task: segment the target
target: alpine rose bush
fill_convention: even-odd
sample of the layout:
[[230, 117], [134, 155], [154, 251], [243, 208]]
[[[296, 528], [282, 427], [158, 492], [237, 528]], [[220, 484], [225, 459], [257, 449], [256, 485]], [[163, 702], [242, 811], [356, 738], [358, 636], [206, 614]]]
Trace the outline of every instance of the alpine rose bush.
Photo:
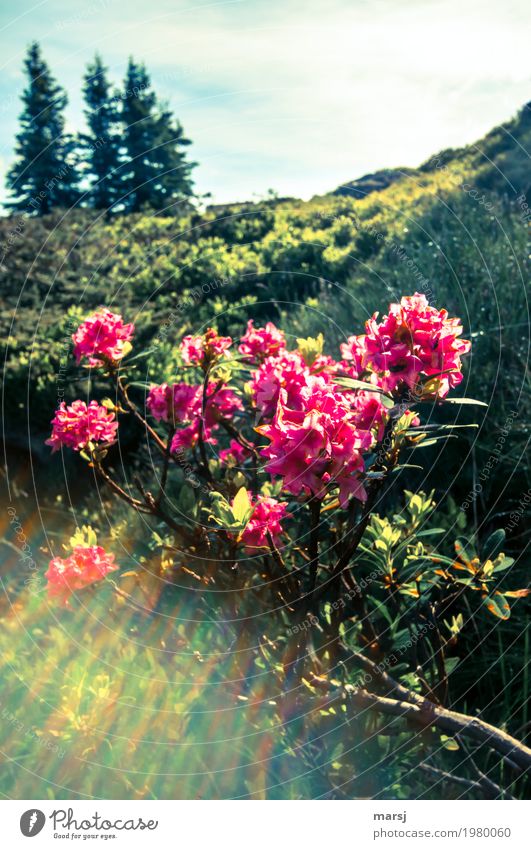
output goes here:
[[46, 444], [51, 446], [54, 453], [63, 445], [77, 451], [83, 450], [89, 442], [100, 443], [112, 443], [116, 438], [118, 423], [115, 419], [115, 414], [93, 400], [87, 405], [84, 401], [76, 400], [69, 407], [62, 401], [52, 421], [52, 433]]
[[[243, 685], [250, 709], [265, 711], [275, 738], [295, 720], [311, 716], [317, 742], [352, 721], [354, 740], [365, 727], [371, 739], [389, 724], [374, 717], [374, 710], [441, 733], [459, 727], [463, 736], [473, 728], [474, 738], [524, 769], [531, 765], [531, 750], [479, 719], [450, 710], [448, 682], [464, 622], [481, 615], [509, 619], [512, 603], [530, 592], [501, 586], [514, 561], [499, 549], [505, 533], [500, 528], [483, 541], [479, 531], [449, 548], [447, 531], [439, 544], [432, 539], [442, 530], [425, 525], [435, 507], [433, 494], [406, 491], [402, 509], [396, 513], [391, 474], [413, 465], [402, 460], [402, 452], [447, 440], [452, 423], [421, 425], [417, 403], [444, 404], [447, 393], [462, 381], [461, 357], [470, 351], [459, 320], [430, 306], [423, 295], [416, 294], [391, 305], [381, 320], [376, 312], [365, 324], [365, 333], [347, 338], [337, 360], [323, 352], [324, 337], [297, 339], [297, 350], [287, 350], [285, 335], [270, 322], [259, 328], [250, 321], [234, 353], [231, 338], [220, 336], [215, 328], [181, 341], [182, 373], [150, 389], [142, 408], [141, 383], [128, 377], [121, 359], [133, 328], [105, 309], [83, 324], [75, 335], [77, 358], [102, 359], [118, 401], [60, 403], [47, 442], [55, 452], [63, 444], [80, 453], [107, 491], [141, 516], [142, 558], [150, 568], [134, 571], [136, 588], [145, 573], [156, 575], [164, 603], [160, 608], [151, 585], [141, 604], [147, 625], [171, 603], [183, 613], [187, 593], [200, 601], [192, 616], [179, 616], [181, 623], [198, 622], [195, 611], [217, 625], [225, 646], [214, 661], [216, 668], [226, 654], [235, 675], [227, 676], [226, 705], [234, 705], [234, 684]], [[116, 571], [115, 557], [96, 544], [97, 534], [87, 525], [72, 537], [70, 557], [53, 557], [46, 572], [49, 598], [69, 606], [72, 594]], [[141, 425], [150, 450], [141, 445], [128, 470], [97, 447], [116, 441], [118, 413]], [[436, 755], [441, 735], [424, 734], [420, 756]], [[383, 693], [381, 671], [389, 666], [398, 679], [393, 691]], [[333, 778], [347, 788], [348, 758], [342, 758]], [[411, 636], [414, 652], [404, 651], [403, 634]], [[366, 795], [366, 784], [354, 788], [354, 797]], [[328, 761], [335, 762], [335, 732]], [[315, 751], [319, 763], [325, 762], [325, 749]], [[407, 734], [408, 725], [401, 724], [396, 733]], [[181, 645], [181, 624], [174, 645]], [[123, 601], [124, 589], [114, 588]]]
[[[443, 400], [449, 389], [462, 381], [461, 356], [470, 350], [470, 342], [459, 339], [462, 331], [461, 322], [430, 306], [424, 296], [417, 294], [390, 305], [388, 314], [378, 323], [378, 313], [366, 322], [366, 334], [351, 337], [341, 345], [341, 361], [322, 353], [323, 338], [299, 340], [299, 349], [288, 352], [284, 334], [271, 322], [257, 328], [251, 319], [237, 349], [251, 370], [250, 380], [236, 391], [230, 385], [232, 340], [211, 327], [202, 335], [185, 337], [180, 345], [184, 363], [197, 371], [197, 383], [177, 382], [151, 386], [146, 399], [146, 410], [158, 426], [166, 426], [168, 446], [146, 423], [147, 432], [157, 437], [169, 463], [172, 456], [177, 463], [183, 452], [190, 452], [190, 462], [198, 464], [198, 473], [208, 480], [211, 491], [217, 485], [207, 461], [204, 445], [219, 446], [219, 468], [229, 475], [254, 476], [268, 472], [277, 491], [297, 498], [320, 500], [337, 491], [340, 505], [345, 509], [352, 497], [360, 503], [366, 502], [371, 451], [376, 453], [389, 425], [394, 426], [389, 408], [403, 399], [404, 387], [416, 390], [416, 397]], [[77, 400], [69, 406], [62, 402], [52, 422], [52, 436], [46, 441], [55, 452], [62, 444], [78, 452], [92, 444], [109, 444], [115, 441], [118, 427], [115, 410], [96, 403]], [[82, 324], [74, 336], [76, 357], [95, 363], [98, 355], [117, 364], [134, 327], [123, 323], [122, 318], [103, 308]], [[281, 520], [289, 516], [287, 504], [263, 490], [250, 494], [251, 513], [239, 538], [246, 550], [268, 548], [268, 531], [276, 545], [282, 534]], [[119, 379], [116, 388], [123, 393], [122, 403], [142, 419]], [[406, 410], [406, 427], [415, 427], [420, 423], [417, 415]], [[252, 417], [263, 421], [245, 436], [239, 429], [249, 427]], [[344, 375], [363, 380], [360, 386], [340, 383]], [[94, 451], [95, 469], [109, 482]], [[148, 510], [157, 510], [157, 501], [148, 501]], [[269, 444], [256, 444], [253, 432]], [[244, 463], [253, 456], [251, 467]]]
[[45, 576], [47, 580], [47, 591], [50, 599], [57, 599], [64, 605], [68, 605], [70, 597], [74, 592], [103, 579], [111, 572], [118, 568], [114, 561], [114, 555], [105, 551], [102, 547], [95, 545], [89, 547], [75, 546], [70, 556], [66, 558], [56, 557], [51, 560]]
[[84, 358], [88, 358], [90, 366], [99, 367], [105, 360], [118, 363], [128, 351], [127, 346], [134, 333], [134, 324], [124, 324], [121, 316], [105, 308], [101, 308], [85, 321], [80, 326], [72, 336], [74, 344], [74, 354], [78, 363]]

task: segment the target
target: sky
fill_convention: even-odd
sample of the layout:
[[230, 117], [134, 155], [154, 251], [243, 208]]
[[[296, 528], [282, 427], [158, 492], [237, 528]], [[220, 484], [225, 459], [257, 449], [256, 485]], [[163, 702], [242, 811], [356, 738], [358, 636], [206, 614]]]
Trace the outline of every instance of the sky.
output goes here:
[[117, 84], [122, 81], [128, 56], [145, 61], [157, 93], [167, 99], [193, 143], [189, 153], [199, 164], [194, 173], [198, 193], [211, 193], [213, 202], [259, 199], [271, 189], [281, 195], [308, 198], [382, 167], [417, 166], [438, 150], [474, 142], [494, 126], [512, 117], [531, 96], [531, 63], [529, 59], [530, 0], [344, 0], [227, 0], [223, 3], [188, 0], [19, 0], [4, 3], [0, 18], [0, 116], [2, 131], [0, 146], [1, 183], [11, 160], [24, 79], [21, 67], [28, 42], [38, 39], [51, 69], [68, 94], [67, 122], [70, 129], [82, 128], [81, 78], [86, 64], [98, 50]]

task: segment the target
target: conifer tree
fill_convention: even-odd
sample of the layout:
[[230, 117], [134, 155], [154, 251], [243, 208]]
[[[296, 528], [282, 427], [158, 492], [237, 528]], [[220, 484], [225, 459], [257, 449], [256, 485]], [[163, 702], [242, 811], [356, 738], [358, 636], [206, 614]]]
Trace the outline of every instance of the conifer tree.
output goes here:
[[155, 151], [158, 168], [158, 179], [156, 183], [157, 196], [152, 203], [155, 209], [171, 208], [172, 203], [177, 203], [193, 195], [193, 184], [191, 173], [195, 163], [188, 161], [184, 148], [190, 145], [191, 141], [185, 137], [183, 127], [166, 106], [161, 112], [159, 119], [159, 133]]
[[90, 183], [90, 192], [89, 205], [99, 209], [111, 209], [120, 198], [122, 177], [119, 170], [120, 160], [120, 138], [121, 134], [120, 117], [117, 101], [107, 77], [107, 69], [97, 54], [94, 61], [88, 65], [84, 79], [83, 92], [86, 105], [85, 114], [89, 132], [80, 135], [80, 141], [84, 153], [85, 171]]
[[41, 54], [40, 46], [35, 42], [30, 45], [24, 65], [28, 76], [28, 84], [22, 96], [24, 107], [20, 117], [20, 130], [17, 136], [16, 161], [8, 173], [7, 186], [13, 198], [5, 205], [10, 209], [36, 215], [45, 214], [55, 207], [69, 207], [80, 197], [77, 188], [78, 176], [75, 165], [75, 148], [73, 139], [64, 132], [65, 122], [64, 115], [67, 99], [65, 92], [56, 82]]
[[124, 168], [124, 202], [126, 210], [134, 212], [148, 206], [156, 210], [170, 208], [174, 203], [192, 196], [191, 170], [195, 165], [188, 162], [182, 148], [190, 143], [184, 136], [182, 128], [174, 119], [168, 108], [160, 106], [151, 86], [151, 82], [144, 65], [136, 63], [130, 58], [127, 71], [123, 98], [124, 146], [127, 162]]

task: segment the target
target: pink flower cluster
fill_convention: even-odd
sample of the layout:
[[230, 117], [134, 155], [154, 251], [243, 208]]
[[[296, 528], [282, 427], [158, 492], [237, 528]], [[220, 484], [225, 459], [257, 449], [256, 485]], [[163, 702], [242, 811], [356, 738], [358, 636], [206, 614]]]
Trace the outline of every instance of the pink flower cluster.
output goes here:
[[54, 453], [62, 444], [76, 451], [82, 450], [88, 442], [111, 443], [115, 440], [118, 427], [114, 412], [108, 410], [93, 399], [88, 405], [83, 401], [77, 399], [69, 407], [62, 401], [52, 421], [52, 434], [45, 444], [50, 445]]
[[218, 361], [232, 345], [232, 338], [219, 336], [215, 329], [210, 328], [201, 336], [193, 336], [189, 335], [183, 338], [181, 345], [181, 351], [184, 362], [190, 365], [195, 365], [204, 368]]
[[[205, 411], [203, 429], [203, 439], [204, 443], [216, 444], [217, 440], [213, 435], [219, 428], [219, 419], [231, 419], [236, 412], [242, 410], [242, 402], [232, 390], [228, 389], [214, 390], [215, 384], [211, 383], [209, 387], [210, 394], [207, 393], [207, 400]], [[198, 387], [197, 403], [195, 408], [190, 410], [191, 421], [189, 425], [177, 431], [173, 437], [171, 445], [171, 453], [179, 453], [194, 447], [199, 440], [200, 428], [200, 423], [202, 415], [202, 388]]]
[[46, 574], [48, 595], [51, 599], [59, 599], [63, 605], [68, 605], [72, 593], [106, 577], [108, 573], [115, 571], [118, 567], [114, 562], [114, 555], [106, 552], [102, 547], [94, 545], [89, 547], [75, 546], [71, 555], [66, 558], [56, 557], [51, 560]]
[[164, 383], [152, 387], [147, 397], [146, 404], [149, 411], [156, 420], [168, 421], [176, 424], [189, 421], [197, 414], [200, 403], [200, 387], [181, 383], [170, 385]]
[[358, 375], [369, 370], [377, 375], [379, 387], [392, 393], [406, 386], [420, 397], [445, 398], [451, 388], [456, 386], [462, 381], [461, 356], [469, 352], [471, 347], [470, 341], [458, 339], [463, 329], [459, 318], [449, 318], [446, 310], [438, 310], [430, 306], [425, 296], [417, 293], [413, 296], [401, 298], [400, 304], [391, 304], [387, 313], [379, 323], [377, 312], [366, 323], [366, 336], [351, 337], [342, 347], [343, 357]]
[[245, 334], [241, 337], [241, 341], [239, 347], [239, 352], [249, 361], [255, 363], [259, 363], [271, 356], [276, 356], [285, 350], [285, 337], [283, 332], [276, 327], [274, 323], [270, 322], [266, 323], [265, 327], [255, 329], [253, 320], [249, 320], [247, 324], [247, 329]]
[[365, 371], [365, 356], [366, 352], [365, 341], [365, 335], [350, 336], [346, 342], [340, 345], [341, 354], [343, 359], [342, 366], [344, 371], [354, 377], [358, 377]]
[[279, 545], [283, 530], [280, 522], [291, 515], [287, 511], [287, 505], [271, 497], [259, 496], [250, 500], [253, 506], [253, 511], [240, 539], [248, 551], [269, 547], [267, 533], [270, 533], [275, 546]]
[[229, 466], [234, 466], [241, 465], [251, 454], [250, 450], [232, 438], [228, 448], [220, 450], [219, 455], [219, 459], [222, 464]]
[[257, 410], [264, 419], [272, 418], [276, 410], [281, 390], [285, 390], [288, 406], [298, 407], [300, 393], [308, 384], [311, 374], [299, 353], [286, 351], [274, 357], [268, 357], [253, 373], [250, 385], [251, 394]]
[[284, 489], [296, 495], [306, 493], [322, 498], [329, 486], [338, 485], [340, 502], [344, 507], [351, 495], [365, 501], [366, 495], [361, 476], [364, 471], [363, 452], [369, 449], [373, 440], [372, 433], [359, 427], [349, 401], [322, 377], [309, 377], [307, 386], [299, 393], [299, 409], [289, 408], [287, 391], [281, 388], [278, 406], [271, 424], [261, 426], [258, 431], [270, 440], [270, 445], [260, 452], [268, 461], [265, 468], [272, 474], [282, 476]]
[[105, 308], [101, 308], [85, 321], [80, 326], [72, 336], [74, 344], [74, 354], [78, 363], [86, 356], [91, 366], [100, 366], [105, 359], [116, 363], [120, 361], [124, 355], [124, 345], [132, 338], [134, 331], [134, 324], [124, 324], [121, 316]]
[[[163, 420], [175, 424], [189, 424], [175, 433], [172, 439], [171, 449], [174, 454], [191, 448], [198, 442], [202, 412], [202, 386], [179, 383], [171, 385], [165, 383], [151, 388], [146, 401], [147, 408], [153, 417], [159, 421]], [[216, 443], [212, 433], [219, 428], [219, 420], [223, 418], [230, 419], [237, 412], [243, 409], [241, 400], [231, 389], [225, 388], [218, 389], [215, 381], [208, 385], [203, 430], [203, 438], [205, 442]]]

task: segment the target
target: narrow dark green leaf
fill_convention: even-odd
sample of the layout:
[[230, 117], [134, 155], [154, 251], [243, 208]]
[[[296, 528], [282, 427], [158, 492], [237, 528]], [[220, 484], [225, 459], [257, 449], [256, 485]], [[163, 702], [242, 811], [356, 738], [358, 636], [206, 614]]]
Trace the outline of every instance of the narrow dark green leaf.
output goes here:
[[477, 406], [488, 407], [487, 403], [477, 400], [469, 398], [463, 398], [465, 397], [458, 398], [452, 397], [454, 398], [446, 398], [443, 403], [449, 404], [460, 405], [473, 405]]
[[500, 552], [505, 541], [506, 534], [504, 529], [496, 529], [487, 539], [482, 547], [482, 555], [483, 559], [493, 559]]
[[356, 379], [347, 377], [336, 377], [334, 382], [337, 384], [346, 388], [375, 392], [386, 396], [390, 400], [394, 402], [392, 398], [384, 392], [384, 390], [370, 383]]

